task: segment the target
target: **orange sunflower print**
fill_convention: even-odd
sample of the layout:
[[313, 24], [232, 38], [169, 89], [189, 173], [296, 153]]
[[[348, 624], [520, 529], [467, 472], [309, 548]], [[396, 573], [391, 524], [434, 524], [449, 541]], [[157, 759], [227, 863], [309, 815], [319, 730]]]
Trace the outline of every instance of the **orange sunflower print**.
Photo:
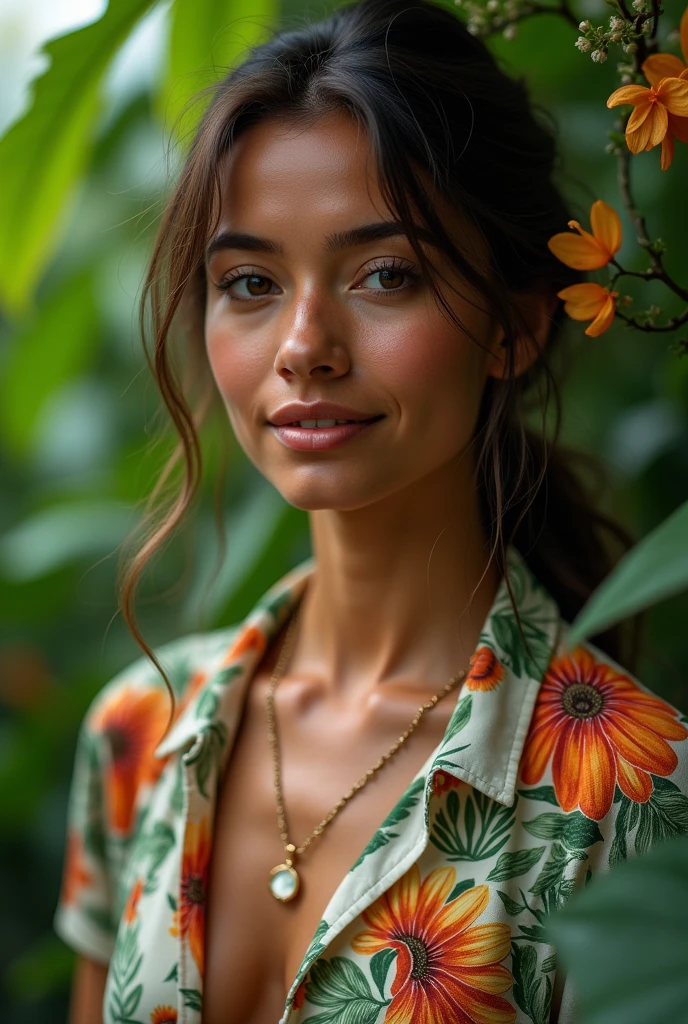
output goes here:
[[560, 806], [567, 813], [578, 807], [589, 819], [600, 820], [610, 811], [617, 783], [624, 795], [637, 802], [647, 802], [653, 790], [652, 774], [665, 777], [671, 775], [677, 765], [677, 755], [667, 741], [680, 741], [688, 738], [688, 731], [677, 719], [677, 712], [657, 697], [644, 691], [630, 678], [608, 664], [597, 661], [587, 649], [578, 646], [572, 653], [554, 659], [543, 682], [531, 725], [522, 763], [522, 779], [528, 785], [538, 783], [551, 759], [554, 789]]
[[208, 886], [211, 849], [210, 831], [207, 818], [199, 823], [189, 823], [186, 829], [182, 861], [179, 908], [177, 918], [177, 927], [182, 937], [188, 936], [190, 950], [202, 977], [204, 970], [204, 940], [206, 899]]
[[474, 924], [488, 905], [489, 886], [481, 885], [471, 888], [450, 903], [446, 902], [457, 880], [454, 867], [435, 868], [421, 883], [418, 866], [414, 864], [408, 872], [361, 914], [368, 928], [354, 936], [351, 947], [357, 954], [370, 955], [390, 947], [397, 951], [396, 972], [391, 988], [392, 998], [384, 1019], [386, 1024], [433, 1024], [440, 1021], [451, 1021], [457, 1024], [512, 1024], [516, 1019], [515, 1009], [502, 996], [512, 985], [512, 973], [499, 963], [510, 953], [510, 929], [505, 923]]
[[447, 772], [440, 770], [435, 772], [433, 779], [433, 795], [438, 796], [452, 789], [457, 789], [466, 784], [461, 780]]
[[113, 695], [98, 711], [94, 719], [94, 729], [105, 735], [110, 751], [110, 763], [106, 772], [107, 801], [112, 828], [117, 831], [126, 832], [131, 828], [138, 788], [142, 782], [155, 780], [161, 768], [152, 755], [163, 736], [167, 722], [169, 707], [165, 694], [159, 689], [139, 689], [125, 687]]
[[492, 649], [486, 646], [480, 646], [472, 656], [469, 663], [470, 671], [465, 685], [467, 689], [474, 691], [489, 691], [495, 689], [503, 677], [503, 668]]
[[143, 892], [143, 879], [138, 878], [128, 897], [123, 914], [124, 919], [127, 924], [132, 924], [136, 918], [138, 903]]
[[267, 642], [264, 632], [253, 626], [249, 626], [240, 635], [227, 653], [222, 664], [223, 667], [229, 664], [234, 660], [250, 650], [255, 650], [262, 654]]
[[150, 1018], [151, 1024], [177, 1024], [178, 1017], [177, 1010], [171, 1006], [158, 1006], [150, 1013]]
[[81, 889], [92, 884], [93, 877], [87, 868], [83, 859], [83, 847], [81, 838], [78, 832], [71, 830], [68, 833], [62, 883], [61, 901], [66, 904], [70, 904], [76, 902]]

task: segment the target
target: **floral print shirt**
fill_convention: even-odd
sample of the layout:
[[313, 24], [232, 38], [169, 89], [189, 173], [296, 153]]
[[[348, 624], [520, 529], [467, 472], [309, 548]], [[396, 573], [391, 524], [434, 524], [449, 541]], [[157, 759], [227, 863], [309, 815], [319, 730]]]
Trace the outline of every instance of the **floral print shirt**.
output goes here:
[[[688, 739], [687, 720], [590, 645], [567, 650], [567, 630], [556, 605], [513, 550], [508, 570], [521, 618], [522, 636], [503, 580], [485, 623], [463, 688], [442, 740], [359, 854], [327, 905], [287, 996], [280, 1024], [409, 1024], [445, 1021], [480, 1024], [575, 1022], [574, 994], [559, 968], [544, 926], [548, 914], [599, 873], [669, 835], [688, 832]], [[218, 783], [230, 755], [247, 689], [260, 658], [302, 594], [316, 565], [311, 557], [289, 573], [267, 592], [240, 626], [179, 639], [158, 651], [179, 698], [178, 718], [162, 744], [169, 702], [161, 679], [145, 658], [119, 674], [95, 698], [81, 728], [72, 786], [63, 886], [54, 924], [59, 935], [78, 952], [109, 966], [103, 1009], [104, 1024], [201, 1024], [203, 999], [205, 902]]]

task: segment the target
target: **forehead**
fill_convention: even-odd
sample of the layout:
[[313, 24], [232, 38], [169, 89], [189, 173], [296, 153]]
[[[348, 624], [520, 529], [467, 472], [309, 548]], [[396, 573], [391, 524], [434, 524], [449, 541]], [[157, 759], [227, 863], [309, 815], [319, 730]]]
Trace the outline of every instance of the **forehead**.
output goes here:
[[223, 164], [221, 199], [221, 226], [237, 226], [238, 221], [269, 220], [295, 229], [315, 221], [377, 215], [372, 219], [380, 219], [389, 213], [378, 185], [375, 156], [365, 131], [353, 118], [343, 112], [326, 114], [306, 127], [275, 118], [267, 119], [247, 129], [239, 136]]

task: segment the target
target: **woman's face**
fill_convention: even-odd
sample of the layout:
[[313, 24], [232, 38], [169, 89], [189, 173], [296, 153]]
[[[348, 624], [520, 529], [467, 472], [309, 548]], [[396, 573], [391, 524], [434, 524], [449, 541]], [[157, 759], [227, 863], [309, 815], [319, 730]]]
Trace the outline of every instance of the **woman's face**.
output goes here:
[[[220, 224], [207, 258], [206, 346], [211, 368], [237, 438], [249, 458], [290, 504], [303, 509], [356, 510], [414, 486], [430, 473], [451, 472], [471, 440], [495, 342], [500, 334], [491, 318], [451, 292], [444, 293], [460, 318], [485, 346], [478, 345], [443, 316], [428, 288], [422, 284], [414, 251], [404, 235], [363, 228], [395, 221], [379, 193], [372, 152], [365, 135], [347, 115], [331, 114], [305, 130], [267, 120], [240, 135], [226, 166]], [[369, 426], [339, 429], [277, 428], [272, 423], [281, 407], [291, 403], [337, 402], [354, 413], [328, 414], [325, 419], [379, 418]], [[456, 279], [430, 246], [427, 253], [445, 275]], [[323, 417], [299, 411], [285, 414], [290, 421]]]

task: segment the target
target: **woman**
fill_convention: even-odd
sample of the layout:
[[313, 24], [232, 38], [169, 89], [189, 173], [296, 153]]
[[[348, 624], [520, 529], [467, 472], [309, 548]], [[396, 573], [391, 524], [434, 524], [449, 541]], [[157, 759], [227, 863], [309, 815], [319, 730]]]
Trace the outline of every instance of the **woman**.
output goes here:
[[[104, 1021], [294, 1024], [298, 1021], [490, 1022], [574, 1020], [573, 996], [542, 926], [546, 915], [633, 845], [669, 790], [685, 801], [687, 732], [677, 713], [619, 668], [617, 634], [569, 652], [566, 625], [610, 567], [604, 535], [614, 528], [592, 510], [562, 456], [523, 424], [524, 394], [534, 395], [543, 419], [552, 385], [546, 364], [562, 312], [556, 293], [575, 278], [548, 250], [547, 240], [566, 225], [569, 213], [551, 180], [555, 151], [520, 82], [511, 81], [451, 13], [424, 1], [365, 0], [317, 24], [274, 37], [220, 83], [196, 136], [162, 225], [146, 285], [154, 326], [153, 370], [182, 441], [187, 474], [178, 502], [128, 571], [122, 604], [132, 626], [131, 597], [141, 567], [184, 515], [200, 476], [196, 423], [170, 357], [170, 324], [183, 324], [188, 348], [208, 370], [241, 447], [287, 502], [309, 511], [314, 556], [280, 579], [240, 625], [180, 639], [126, 670], [99, 693], [84, 722], [75, 770], [64, 885], [55, 927], [80, 955], [70, 1019], [75, 1024]], [[169, 705], [159, 667], [177, 691], [176, 719], [163, 740]]]

